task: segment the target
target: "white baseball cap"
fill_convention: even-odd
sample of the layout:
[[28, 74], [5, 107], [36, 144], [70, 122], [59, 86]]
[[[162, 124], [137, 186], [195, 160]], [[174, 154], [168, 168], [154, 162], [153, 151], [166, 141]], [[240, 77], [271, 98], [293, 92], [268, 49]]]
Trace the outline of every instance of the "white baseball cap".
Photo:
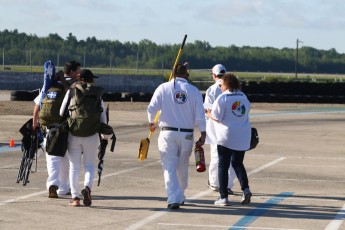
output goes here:
[[212, 69], [212, 74], [215, 74], [217, 76], [222, 76], [224, 75], [226, 71], [225, 67], [221, 64], [219, 64], [215, 65]]

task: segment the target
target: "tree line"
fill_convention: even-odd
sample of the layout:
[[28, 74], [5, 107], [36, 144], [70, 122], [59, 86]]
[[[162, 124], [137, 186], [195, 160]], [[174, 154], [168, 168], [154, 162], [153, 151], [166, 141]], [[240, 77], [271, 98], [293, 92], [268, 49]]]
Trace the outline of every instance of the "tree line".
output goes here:
[[[72, 59], [77, 60], [87, 67], [98, 67], [129, 68], [156, 69], [164, 68], [167, 69], [171, 68], [181, 44], [166, 44], [158, 45], [150, 40], [144, 39], [137, 43], [133, 42], [121, 42], [117, 40], [100, 40], [95, 37], [89, 37], [84, 40], [79, 40], [70, 32], [66, 39], [61, 37], [56, 33], [52, 33], [45, 37], [39, 37], [34, 34], [19, 33], [17, 29], [11, 31], [6, 29], [0, 32], [0, 46], [4, 55], [0, 55], [0, 61], [6, 65], [35, 65], [39, 66], [49, 59], [55, 61], [59, 60], [60, 64]], [[218, 63], [222, 63], [231, 71], [243, 72], [247, 71], [252, 72], [294, 72], [296, 61], [296, 49], [289, 48], [255, 47], [246, 46], [238, 47], [234, 45], [226, 47], [219, 46], [213, 47], [206, 41], [201, 41], [197, 40], [192, 43], [187, 42], [180, 62], [189, 61], [192, 69], [209, 69], [214, 65]], [[308, 73], [332, 73], [345, 74], [345, 54], [338, 53], [335, 49], [325, 50], [319, 50], [312, 47], [305, 46], [298, 48], [298, 71]]]

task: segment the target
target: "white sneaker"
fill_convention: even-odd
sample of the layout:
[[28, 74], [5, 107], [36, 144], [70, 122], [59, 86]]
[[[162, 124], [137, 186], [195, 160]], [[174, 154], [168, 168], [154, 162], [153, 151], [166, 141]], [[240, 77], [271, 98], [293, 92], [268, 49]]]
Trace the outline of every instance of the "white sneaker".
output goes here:
[[218, 200], [217, 199], [214, 203], [214, 205], [219, 206], [229, 206], [230, 204], [228, 198], [223, 198], [219, 197]]
[[243, 193], [242, 198], [241, 204], [248, 204], [250, 203], [252, 194], [250, 190], [248, 188], [246, 189], [245, 189]]

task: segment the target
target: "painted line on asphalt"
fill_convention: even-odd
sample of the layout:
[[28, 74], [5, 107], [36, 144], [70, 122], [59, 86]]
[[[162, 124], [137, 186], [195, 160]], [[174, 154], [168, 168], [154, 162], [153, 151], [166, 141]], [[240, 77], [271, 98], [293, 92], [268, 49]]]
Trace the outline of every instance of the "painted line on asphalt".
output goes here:
[[336, 230], [340, 229], [341, 226], [345, 219], [345, 204], [344, 204], [335, 217], [326, 227], [325, 230]]
[[[141, 229], [147, 224], [153, 221], [170, 212], [171, 211], [166, 209], [162, 209], [156, 213], [141, 220], [131, 225], [127, 228], [125, 229], [129, 230], [132, 230]], [[286, 159], [286, 157], [281, 157], [277, 159], [249, 172], [249, 173], [246, 174], [249, 176], [259, 172], [265, 169]], [[187, 198], [186, 202], [190, 202], [202, 197], [209, 195], [209, 194], [214, 192], [214, 191], [210, 189], [211, 190], [204, 191], [197, 194], [191, 197]]]
[[[47, 194], [47, 190], [44, 190], [42, 191], [26, 195], [3, 201], [0, 202], [0, 206], [2, 206], [10, 203], [14, 203], [18, 201], [27, 199], [33, 197], [38, 196], [43, 194]], [[137, 167], [125, 170], [120, 171], [102, 176], [102, 179], [113, 176], [126, 173], [133, 171], [139, 170], [146, 167], [150, 167], [150, 166], [158, 163], [161, 161], [156, 161]], [[95, 177], [94, 181], [98, 181], [98, 176], [95, 176]], [[84, 182], [82, 181], [79, 183], [81, 184]]]
[[283, 192], [270, 199], [258, 206], [253, 210], [248, 213], [238, 221], [231, 227], [230, 226], [229, 230], [232, 230], [240, 228], [246, 228], [247, 226], [251, 224], [257, 219], [265, 212], [275, 205], [281, 202], [287, 198], [293, 195], [293, 192]]
[[[201, 229], [211, 229], [209, 228], [216, 229], [214, 228], [224, 229], [228, 228], [228, 226], [214, 225], [205, 225], [181, 224], [162, 223], [161, 223], [158, 223], [158, 225], [163, 226], [173, 226], [178, 228], [179, 227], [183, 227], [183, 229], [186, 229], [186, 227], [191, 227]], [[258, 227], [237, 227], [237, 229], [252, 229], [275, 230], [305, 230], [303, 229], [299, 229], [281, 228], [276, 228]]]

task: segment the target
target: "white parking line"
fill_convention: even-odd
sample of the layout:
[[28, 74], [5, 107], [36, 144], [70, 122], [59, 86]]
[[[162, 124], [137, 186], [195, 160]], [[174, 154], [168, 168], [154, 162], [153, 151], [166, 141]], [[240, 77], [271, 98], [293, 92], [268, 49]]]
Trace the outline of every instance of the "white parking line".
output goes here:
[[[162, 210], [158, 212], [139, 221], [125, 229], [130, 230], [141, 229], [142, 227], [156, 219], [170, 212], [170, 211], [166, 209], [162, 209]], [[285, 157], [281, 157], [260, 167], [249, 172], [248, 175], [249, 176], [259, 172], [271, 166], [280, 162], [281, 161], [286, 159]], [[212, 190], [206, 190], [208, 191], [201, 192], [191, 197], [187, 198], [187, 202], [188, 200], [189, 202], [202, 197], [206, 196], [211, 193], [215, 191]]]
[[[202, 225], [184, 224], [180, 224], [162, 223], [158, 223], [158, 225], [163, 226], [171, 226], [176, 227], [172, 229], [178, 229], [178, 227], [182, 227], [186, 228], [187, 227], [191, 227], [201, 229], [208, 229], [212, 228], [213, 229], [217, 228], [221, 229], [225, 229], [229, 228], [229, 226], [213, 225]], [[276, 228], [258, 227], [250, 227], [232, 226], [232, 228], [239, 229], [256, 229], [275, 230], [305, 230], [303, 229], [298, 229]]]
[[[27, 199], [32, 197], [41, 195], [47, 193], [47, 189], [42, 191], [30, 194], [23, 196], [18, 197], [0, 202], [0, 206], [6, 205], [7, 204], [16, 202], [22, 200]], [[142, 168], [149, 167], [152, 165], [156, 164], [161, 161], [155, 161], [138, 167], [125, 170], [120, 171], [102, 176], [102, 179], [113, 176], [129, 172], [142, 169]], [[95, 177], [94, 181], [97, 181], [99, 177]], [[82, 183], [84, 182], [79, 182]]]
[[342, 208], [339, 211], [333, 220], [326, 226], [325, 230], [336, 230], [340, 229], [340, 227], [344, 221], [345, 217], [345, 203]]

